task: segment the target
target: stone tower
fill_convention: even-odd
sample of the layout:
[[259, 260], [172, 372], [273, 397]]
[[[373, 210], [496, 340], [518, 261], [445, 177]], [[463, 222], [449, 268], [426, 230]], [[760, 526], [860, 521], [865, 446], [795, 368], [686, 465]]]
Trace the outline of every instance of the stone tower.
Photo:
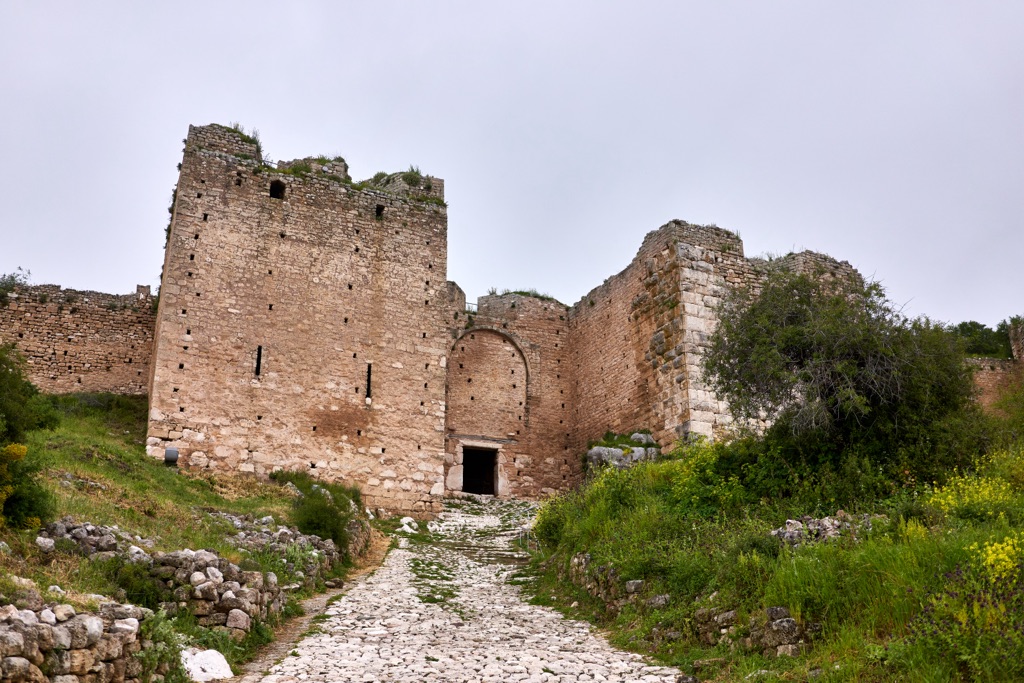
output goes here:
[[445, 356], [448, 350], [446, 263], [446, 213], [442, 180], [411, 173], [375, 178], [376, 183], [352, 184], [343, 159], [306, 159], [270, 167], [261, 162], [256, 141], [233, 129], [212, 124], [188, 129], [165, 257], [150, 384], [149, 452], [162, 457], [165, 447], [177, 447], [188, 466], [267, 474], [278, 468], [299, 469], [362, 486], [368, 505], [412, 512], [431, 512], [443, 490]]

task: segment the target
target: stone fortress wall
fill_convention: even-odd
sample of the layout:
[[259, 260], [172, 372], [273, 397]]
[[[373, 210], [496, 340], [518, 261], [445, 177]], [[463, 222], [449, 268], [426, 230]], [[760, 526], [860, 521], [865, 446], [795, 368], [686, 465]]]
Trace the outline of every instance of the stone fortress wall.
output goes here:
[[29, 379], [46, 393], [97, 392], [143, 395], [147, 390], [154, 332], [154, 301], [148, 286], [139, 286], [134, 294], [116, 295], [66, 289], [56, 285], [19, 287], [9, 294], [7, 306], [0, 306], [0, 344], [13, 343], [26, 360]]
[[[808, 251], [773, 260], [745, 259], [741, 239], [725, 229], [673, 221], [647, 235], [632, 263], [570, 307], [553, 300], [514, 293], [481, 297], [453, 347], [449, 367], [447, 403], [447, 490], [460, 490], [464, 468], [459, 449], [490, 447], [498, 449], [499, 479], [508, 494], [529, 497], [542, 496], [575, 484], [582, 474], [581, 452], [607, 432], [629, 433], [648, 428], [661, 447], [668, 447], [690, 433], [714, 437], [730, 426], [726, 403], [718, 400], [701, 380], [700, 358], [716, 322], [715, 308], [731, 286], [757, 286], [770, 267], [845, 277], [860, 277], [850, 264]], [[515, 380], [526, 372], [526, 388]]]
[[[112, 391], [150, 395], [148, 450], [155, 458], [176, 447], [184, 466], [265, 475], [284, 467], [360, 486], [368, 505], [424, 516], [437, 512], [443, 496], [480, 486], [480, 463], [487, 459], [486, 484], [498, 495], [536, 499], [575, 485], [582, 477], [582, 452], [606, 432], [629, 433], [647, 428], [663, 448], [690, 434], [716, 437], [729, 428], [728, 408], [702, 382], [699, 361], [717, 322], [715, 310], [730, 287], [757, 286], [769, 269], [782, 268], [834, 277], [860, 277], [850, 264], [808, 251], [769, 260], [745, 257], [740, 237], [725, 229], [673, 221], [648, 234], [630, 263], [571, 306], [529, 293], [488, 294], [469, 307], [464, 292], [447, 278], [447, 223], [443, 180], [401, 172], [354, 184], [343, 159], [308, 158], [266, 166], [254, 141], [229, 127], [190, 127], [185, 143], [156, 314], [147, 288], [119, 297], [46, 286], [17, 290], [0, 314], [0, 341], [14, 341], [29, 360], [32, 378], [44, 391]], [[979, 383], [1002, 387], [1015, 363], [979, 369]], [[1013, 348], [1020, 359], [1023, 331], [1016, 328]]]

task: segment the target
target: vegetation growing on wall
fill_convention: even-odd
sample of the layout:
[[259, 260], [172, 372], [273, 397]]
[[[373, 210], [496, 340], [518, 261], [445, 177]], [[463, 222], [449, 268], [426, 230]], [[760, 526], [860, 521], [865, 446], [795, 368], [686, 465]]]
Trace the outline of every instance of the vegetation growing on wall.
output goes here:
[[9, 302], [9, 295], [18, 287], [28, 286], [29, 282], [30, 272], [18, 268], [15, 272], [6, 274], [0, 274], [0, 306], [6, 306]]

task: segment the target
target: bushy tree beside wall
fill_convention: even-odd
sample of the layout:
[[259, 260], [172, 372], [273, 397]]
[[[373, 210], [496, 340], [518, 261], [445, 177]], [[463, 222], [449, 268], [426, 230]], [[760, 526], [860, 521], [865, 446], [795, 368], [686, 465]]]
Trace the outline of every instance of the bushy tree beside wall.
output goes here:
[[966, 467], [986, 444], [985, 419], [972, 401], [973, 383], [959, 338], [943, 326], [924, 318], [908, 319], [887, 299], [881, 285], [860, 280], [780, 271], [771, 273], [759, 291], [736, 289], [720, 309], [720, 321], [703, 361], [705, 378], [742, 424], [766, 419], [770, 425], [762, 438], [732, 451], [732, 465], [745, 472], [757, 489], [786, 491], [794, 483], [834, 489], [856, 483], [848, 495], [863, 496], [865, 487], [883, 489], [899, 480], [940, 480], [956, 467]]

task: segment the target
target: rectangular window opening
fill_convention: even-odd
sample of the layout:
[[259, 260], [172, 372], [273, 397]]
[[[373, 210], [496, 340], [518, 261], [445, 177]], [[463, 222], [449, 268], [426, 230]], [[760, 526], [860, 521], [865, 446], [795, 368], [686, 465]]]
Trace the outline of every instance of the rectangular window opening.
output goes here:
[[258, 377], [261, 375], [262, 365], [262, 345], [257, 346], [255, 366], [255, 376]]
[[366, 390], [365, 395], [367, 399], [372, 398], [371, 393], [372, 368], [372, 364], [368, 363], [367, 365], [366, 382]]

